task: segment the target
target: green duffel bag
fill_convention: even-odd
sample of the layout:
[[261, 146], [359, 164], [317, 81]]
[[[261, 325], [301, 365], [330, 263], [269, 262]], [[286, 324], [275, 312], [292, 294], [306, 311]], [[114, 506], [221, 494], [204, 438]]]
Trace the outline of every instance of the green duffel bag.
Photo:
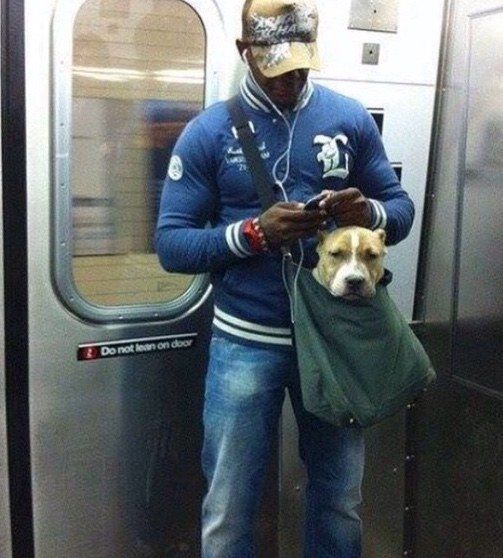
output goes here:
[[292, 299], [295, 341], [299, 367], [304, 407], [319, 418], [335, 425], [346, 426], [351, 424], [367, 427], [393, 414], [411, 402], [436, 376], [428, 355], [390, 297], [386, 288], [392, 276], [388, 270], [376, 289], [376, 294], [373, 298], [350, 301], [334, 296], [315, 280], [310, 269], [298, 267], [290, 261], [287, 275]]

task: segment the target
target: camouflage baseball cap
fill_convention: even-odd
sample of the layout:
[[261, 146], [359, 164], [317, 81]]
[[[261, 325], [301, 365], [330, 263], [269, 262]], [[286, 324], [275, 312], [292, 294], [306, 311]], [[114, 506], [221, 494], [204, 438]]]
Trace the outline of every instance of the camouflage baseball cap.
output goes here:
[[320, 70], [320, 61], [317, 44], [318, 14], [314, 0], [246, 0], [242, 11], [242, 40], [250, 44], [250, 50], [254, 60], [261, 72], [267, 77], [271, 78], [296, 69], [311, 69]]

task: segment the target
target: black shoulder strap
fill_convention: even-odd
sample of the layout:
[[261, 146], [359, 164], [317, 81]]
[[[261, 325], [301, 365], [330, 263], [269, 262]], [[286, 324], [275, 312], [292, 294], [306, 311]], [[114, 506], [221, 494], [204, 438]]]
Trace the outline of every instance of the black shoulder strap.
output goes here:
[[248, 119], [240, 103], [239, 96], [236, 95], [227, 101], [227, 106], [234, 125], [233, 129], [242, 147], [244, 156], [251, 174], [253, 182], [258, 192], [264, 211], [276, 203], [273, 189], [272, 180], [266, 168], [256, 144], [254, 136], [254, 132], [252, 124]]

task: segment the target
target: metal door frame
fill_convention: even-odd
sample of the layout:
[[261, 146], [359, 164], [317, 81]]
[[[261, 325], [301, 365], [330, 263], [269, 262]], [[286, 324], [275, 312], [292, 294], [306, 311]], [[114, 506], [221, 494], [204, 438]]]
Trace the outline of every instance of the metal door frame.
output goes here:
[[7, 438], [12, 548], [12, 558], [31, 558], [34, 554], [31, 482], [28, 383], [28, 291], [27, 268], [27, 224], [25, 103], [24, 42], [24, 1], [2, 0], [1, 6], [2, 16], [2, 60], [4, 64], [2, 71], [2, 120], [3, 202], [5, 322], [5, 374]]

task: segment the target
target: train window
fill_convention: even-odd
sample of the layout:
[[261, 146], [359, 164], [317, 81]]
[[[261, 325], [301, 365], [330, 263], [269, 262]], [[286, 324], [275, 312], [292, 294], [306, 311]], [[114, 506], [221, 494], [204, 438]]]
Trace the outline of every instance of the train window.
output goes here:
[[54, 25], [55, 79], [55, 116], [56, 282], [65, 299], [83, 308], [82, 313], [101, 318], [114, 316], [112, 310], [125, 309], [120, 316], [142, 317], [140, 309], [162, 309], [156, 316], [173, 315], [165, 310], [187, 302], [189, 293], [206, 292], [207, 280], [202, 277], [166, 273], [159, 265], [152, 241], [164, 177], [174, 143], [188, 121], [203, 108], [205, 99], [208, 40], [202, 20], [192, 5], [199, 7], [198, 0], [74, 0], [63, 5], [72, 7], [57, 12]]

